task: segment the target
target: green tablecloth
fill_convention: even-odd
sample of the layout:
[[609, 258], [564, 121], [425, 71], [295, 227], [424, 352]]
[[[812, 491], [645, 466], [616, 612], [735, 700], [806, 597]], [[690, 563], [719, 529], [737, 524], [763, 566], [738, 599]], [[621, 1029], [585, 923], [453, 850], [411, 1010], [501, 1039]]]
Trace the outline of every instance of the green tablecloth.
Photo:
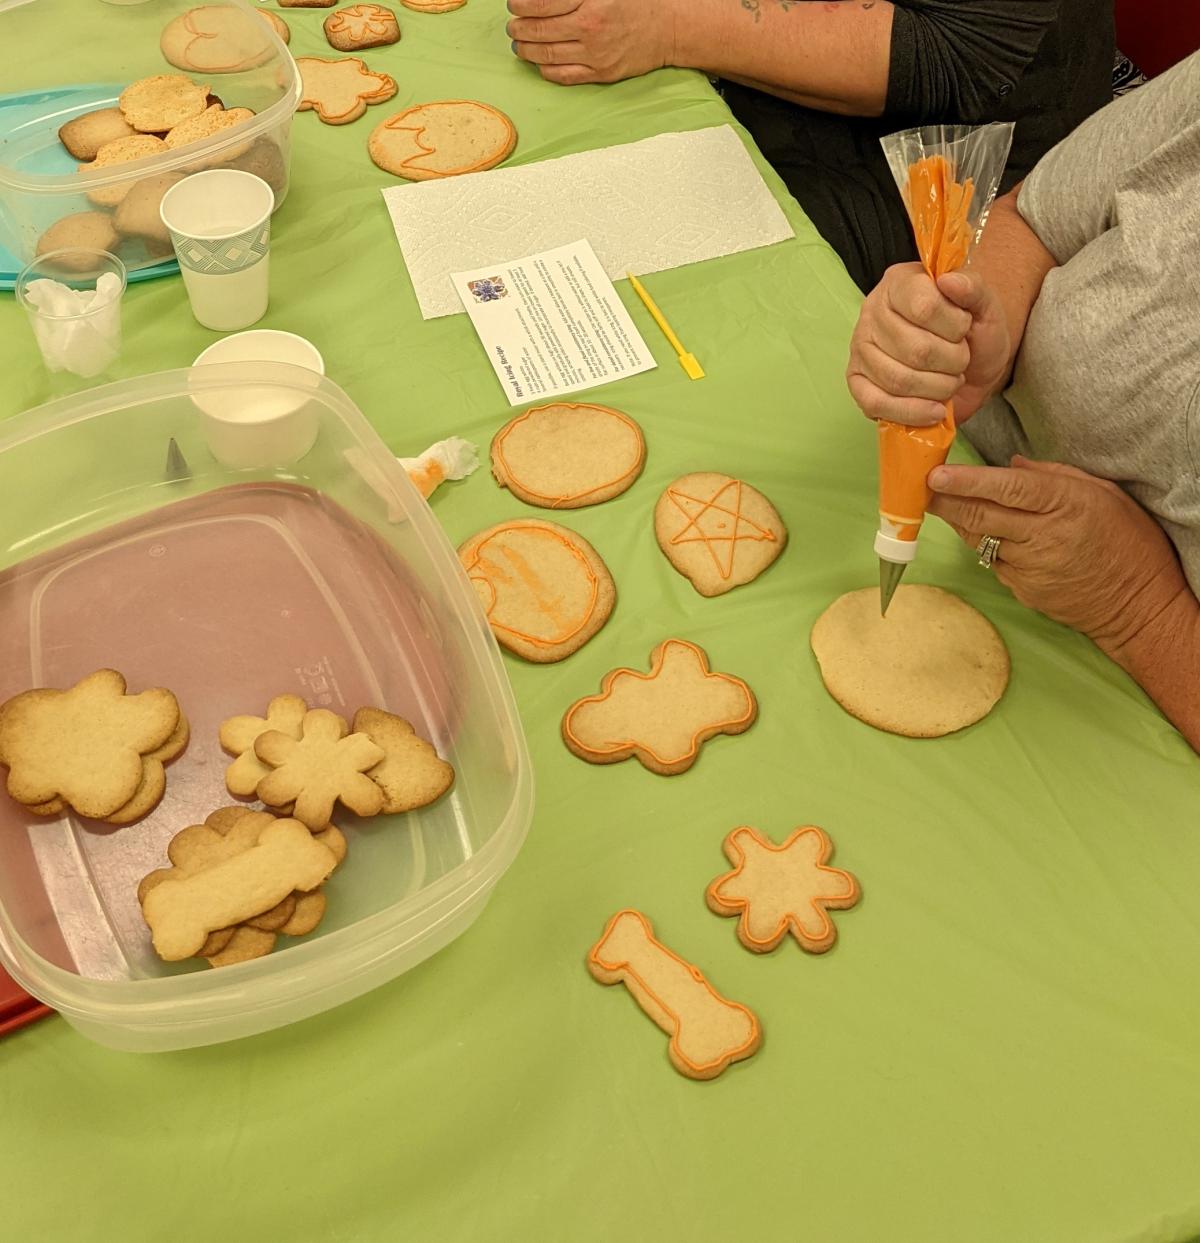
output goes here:
[[[650, 446], [645, 476], [621, 499], [567, 517], [608, 559], [621, 597], [606, 630], [567, 663], [543, 668], [507, 661], [535, 758], [539, 806], [526, 846], [473, 930], [429, 962], [374, 994], [290, 1029], [225, 1046], [154, 1057], [107, 1053], [53, 1018], [0, 1042], [0, 1148], [5, 1238], [49, 1240], [436, 1240], [780, 1239], [1051, 1243], [1188, 1239], [1200, 1232], [1200, 936], [1196, 758], [1133, 685], [1079, 637], [1023, 610], [935, 523], [913, 576], [957, 590], [996, 621], [1012, 650], [1013, 682], [998, 710], [979, 727], [939, 742], [910, 742], [875, 732], [844, 715], [823, 692], [806, 640], [813, 619], [836, 594], [873, 581], [874, 438], [845, 395], [841, 369], [858, 298], [836, 260], [768, 172], [798, 234], [788, 244], [658, 275], [651, 287], [709, 376], [690, 384], [626, 287], [621, 288], [661, 367], [595, 394], [639, 419]], [[422, 323], [364, 148], [371, 120], [336, 129], [296, 117], [293, 191], [275, 229], [271, 326], [301, 332], [398, 453], [455, 432], [484, 445], [510, 412], [463, 316]], [[431, 97], [479, 97], [507, 109], [520, 129], [519, 162], [728, 120], [702, 76], [669, 71], [610, 88], [554, 89], [510, 57], [499, 2], [474, 0], [450, 16], [401, 15], [404, 42], [367, 56], [401, 83], [396, 108]], [[670, 635], [694, 639], [759, 693], [761, 718], [746, 736], [715, 741], [688, 775], [664, 780], [633, 763], [596, 769], [570, 756], [557, 737], [563, 707]], [[829, 956], [749, 955], [702, 901], [728, 829], [747, 822], [777, 837], [805, 822], [825, 826], [865, 893]], [[582, 959], [610, 913], [628, 904], [645, 910], [664, 939], [762, 1017], [764, 1048], [714, 1083], [693, 1084], [670, 1070], [662, 1037], [623, 992], [592, 983]], [[742, 474], [774, 499], [792, 533], [787, 554], [763, 579], [724, 598], [704, 600], [664, 562], [649, 517], [664, 484], [695, 468]], [[178, 280], [129, 289], [125, 374], [186, 365], [213, 336], [193, 323]], [[41, 401], [45, 380], [12, 297], [0, 302], [0, 413]], [[482, 471], [433, 501], [452, 540], [525, 509]], [[290, 11], [294, 52], [319, 52], [321, 12]]]

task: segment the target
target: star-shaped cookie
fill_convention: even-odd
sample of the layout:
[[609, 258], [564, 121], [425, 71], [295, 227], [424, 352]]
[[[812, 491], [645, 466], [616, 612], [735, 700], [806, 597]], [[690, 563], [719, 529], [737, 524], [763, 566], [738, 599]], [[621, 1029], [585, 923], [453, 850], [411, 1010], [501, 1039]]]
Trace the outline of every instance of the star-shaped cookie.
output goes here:
[[672, 483], [661, 496], [655, 509], [655, 530], [658, 543], [672, 565], [704, 596], [716, 596], [753, 580], [775, 561], [787, 543], [787, 532], [777, 512], [764, 495], [742, 480], [718, 473], [704, 472], [683, 476]]
[[724, 840], [723, 849], [735, 869], [715, 879], [705, 892], [709, 908], [719, 915], [739, 917], [737, 935], [745, 947], [758, 953], [774, 950], [790, 931], [804, 950], [815, 953], [826, 952], [834, 943], [838, 932], [828, 911], [851, 908], [861, 896], [858, 881], [850, 872], [826, 866], [834, 847], [826, 832], [812, 825], [797, 829], [778, 847], [756, 830], [745, 826], [733, 830]]
[[653, 650], [649, 674], [622, 667], [607, 674], [598, 693], [575, 702], [563, 717], [562, 734], [568, 749], [592, 763], [613, 763], [635, 756], [646, 768], [667, 776], [682, 773], [693, 765], [704, 742], [718, 734], [738, 734], [749, 728], [757, 716], [757, 703], [747, 683], [732, 675], [711, 672], [706, 654], [698, 646], [683, 640], [669, 639]]

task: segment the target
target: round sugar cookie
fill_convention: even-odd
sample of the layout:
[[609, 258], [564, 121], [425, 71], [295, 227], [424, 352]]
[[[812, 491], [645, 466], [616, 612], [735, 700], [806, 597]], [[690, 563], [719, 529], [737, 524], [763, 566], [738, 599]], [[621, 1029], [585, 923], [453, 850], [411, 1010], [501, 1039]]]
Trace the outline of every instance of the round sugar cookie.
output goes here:
[[494, 437], [491, 448], [493, 474], [500, 485], [528, 504], [555, 509], [579, 508], [608, 500], [627, 490], [641, 473], [645, 460], [645, 443], [640, 427], [622, 412], [589, 403], [554, 403], [525, 411], [506, 424]]
[[928, 585], [901, 585], [892, 600], [885, 618], [880, 615], [878, 588], [866, 588], [838, 597], [818, 619], [809, 638], [827, 691], [849, 713], [880, 730], [915, 738], [935, 738], [965, 728], [988, 714], [1006, 690], [1010, 671], [1009, 655], [1000, 634], [984, 616], [957, 596]]
[[446, 177], [490, 169], [507, 158], [516, 146], [517, 134], [514, 125], [505, 114], [487, 104], [466, 100], [448, 100], [416, 105], [383, 121], [372, 133], [368, 142], [369, 155], [378, 167], [397, 176], [416, 181]]
[[558, 662], [578, 650], [604, 626], [615, 603], [616, 589], [606, 565], [594, 548], [578, 534], [554, 523], [533, 519], [504, 522], [479, 533], [460, 546], [459, 557], [483, 604], [490, 625], [498, 641], [510, 651], [534, 663]]
[[655, 534], [661, 549], [674, 568], [691, 581], [697, 592], [706, 597], [721, 595], [756, 578], [779, 557], [787, 543], [787, 531], [773, 505], [761, 492], [739, 479], [715, 472], [699, 472], [680, 477], [666, 488], [655, 508]]
[[444, 13], [463, 7], [468, 0], [401, 0], [402, 5], [410, 10], [423, 13]]
[[208, 85], [198, 85], [182, 75], [156, 75], [133, 83], [122, 91], [118, 100], [119, 107], [127, 123], [139, 133], [157, 134], [168, 131], [188, 118], [202, 113], [209, 104]]
[[[178, 15], [166, 25], [160, 39], [160, 49], [165, 60], [177, 68], [203, 74], [222, 74], [248, 71], [264, 63], [272, 56], [273, 48], [261, 22], [230, 6], [199, 6]], [[264, 10], [260, 17], [267, 19], [268, 13]]]

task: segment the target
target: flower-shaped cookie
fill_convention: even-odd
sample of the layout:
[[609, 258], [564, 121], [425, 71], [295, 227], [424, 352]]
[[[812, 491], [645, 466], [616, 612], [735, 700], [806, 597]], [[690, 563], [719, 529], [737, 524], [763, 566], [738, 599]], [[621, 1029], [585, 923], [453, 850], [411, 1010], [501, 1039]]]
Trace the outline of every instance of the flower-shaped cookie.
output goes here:
[[380, 814], [384, 801], [383, 789], [365, 773], [385, 759], [386, 752], [363, 733], [346, 736], [346, 721], [331, 711], [320, 709], [307, 712], [302, 723], [302, 735], [298, 740], [278, 731], [265, 732], [254, 742], [257, 756], [274, 770], [258, 782], [257, 795], [268, 804], [279, 806], [295, 801], [293, 816], [315, 832], [329, 823], [335, 802], [339, 801], [360, 817]]
[[229, 792], [242, 798], [255, 796], [259, 782], [272, 771], [270, 766], [258, 759], [254, 751], [255, 742], [264, 733], [277, 731], [295, 739], [301, 738], [303, 720], [308, 709], [305, 700], [293, 694], [282, 694], [271, 700], [265, 718], [249, 715], [239, 715], [224, 720], [219, 726], [219, 741], [223, 749], [237, 757], [226, 769], [226, 784]]
[[600, 694], [583, 698], [571, 706], [562, 721], [562, 733], [569, 750], [592, 763], [613, 763], [635, 756], [646, 768], [664, 775], [682, 773], [693, 765], [704, 742], [720, 733], [736, 734], [748, 729], [757, 716], [756, 700], [747, 683], [732, 675], [711, 672], [706, 654], [696, 644], [671, 638], [653, 650], [649, 674], [622, 667], [605, 676]]
[[706, 890], [706, 901], [715, 914], [740, 917], [736, 933], [745, 947], [759, 953], [775, 949], [790, 931], [803, 948], [817, 954], [833, 946], [838, 932], [828, 911], [853, 907], [860, 897], [860, 885], [850, 872], [826, 866], [833, 848], [827, 833], [813, 826], [798, 828], [778, 847], [757, 831], [744, 825], [730, 832], [722, 846], [735, 870], [716, 878]]

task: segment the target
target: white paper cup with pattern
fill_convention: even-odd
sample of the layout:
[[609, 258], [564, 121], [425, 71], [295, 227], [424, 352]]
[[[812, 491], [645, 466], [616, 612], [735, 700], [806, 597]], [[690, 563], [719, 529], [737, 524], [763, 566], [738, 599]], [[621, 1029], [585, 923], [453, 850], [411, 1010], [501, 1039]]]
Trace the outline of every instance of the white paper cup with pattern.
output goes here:
[[233, 331], [251, 326], [265, 315], [269, 298], [269, 245], [274, 196], [269, 184], [253, 174], [234, 169], [215, 169], [194, 173], [170, 188], [163, 197], [159, 215], [170, 234], [194, 316], [201, 325], [219, 331]]

